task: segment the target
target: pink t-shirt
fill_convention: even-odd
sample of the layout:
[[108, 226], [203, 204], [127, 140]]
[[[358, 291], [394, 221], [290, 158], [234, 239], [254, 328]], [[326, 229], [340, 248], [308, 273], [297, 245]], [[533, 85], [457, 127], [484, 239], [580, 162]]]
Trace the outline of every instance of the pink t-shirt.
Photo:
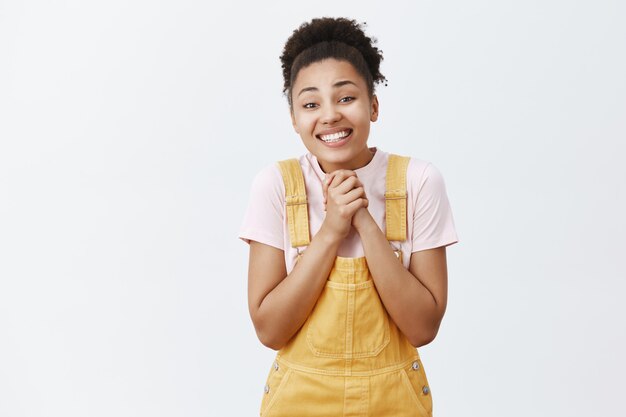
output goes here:
[[[407, 170], [407, 240], [403, 242], [391, 241], [393, 248], [402, 250], [404, 266], [409, 268], [410, 254], [417, 251], [454, 244], [458, 239], [443, 177], [439, 171], [432, 163], [411, 157]], [[285, 261], [288, 273], [294, 268], [298, 250], [291, 247], [288, 227], [285, 215], [285, 190], [282, 177], [277, 162], [259, 171], [252, 184], [249, 203], [238, 237], [248, 243], [252, 240], [272, 246], [285, 251]], [[385, 188], [386, 172], [389, 154], [377, 148], [371, 148], [375, 153], [373, 159], [365, 166], [354, 171], [363, 185], [369, 202], [368, 209], [383, 233], [385, 232]], [[321, 226], [325, 215], [322, 188], [322, 182], [325, 176], [315, 156], [309, 152], [298, 158], [303, 172], [308, 201], [309, 228], [312, 239]], [[353, 228], [339, 247], [337, 255], [343, 257], [358, 257], [365, 256], [359, 234]]]

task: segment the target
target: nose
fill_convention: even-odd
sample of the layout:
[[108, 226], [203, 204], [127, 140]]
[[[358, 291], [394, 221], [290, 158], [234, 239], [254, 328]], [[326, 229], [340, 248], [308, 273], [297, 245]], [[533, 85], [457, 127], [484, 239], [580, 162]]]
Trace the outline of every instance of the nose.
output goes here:
[[335, 106], [331, 104], [324, 106], [320, 120], [324, 124], [333, 124], [341, 119], [341, 114]]

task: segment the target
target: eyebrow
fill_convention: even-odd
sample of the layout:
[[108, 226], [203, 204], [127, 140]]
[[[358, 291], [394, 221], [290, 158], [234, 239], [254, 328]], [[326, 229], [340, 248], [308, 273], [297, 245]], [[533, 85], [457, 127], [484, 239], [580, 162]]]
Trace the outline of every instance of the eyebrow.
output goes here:
[[[358, 87], [355, 83], [349, 80], [343, 80], [337, 82], [333, 84], [333, 87], [336, 88], [349, 84], [351, 84]], [[304, 87], [298, 94], [298, 96], [307, 91], [318, 91], [318, 87]]]

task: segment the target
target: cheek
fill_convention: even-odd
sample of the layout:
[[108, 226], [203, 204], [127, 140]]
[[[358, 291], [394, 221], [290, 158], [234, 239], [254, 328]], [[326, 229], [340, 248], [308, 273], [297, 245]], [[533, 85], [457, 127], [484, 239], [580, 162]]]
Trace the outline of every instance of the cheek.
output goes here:
[[360, 124], [358, 125], [368, 124], [369, 126], [370, 120], [370, 107], [360, 107], [354, 109], [350, 113], [348, 117], [351, 119], [354, 124]]
[[312, 115], [308, 114], [301, 114], [296, 116], [296, 120], [298, 124], [304, 131], [308, 131], [312, 129], [315, 125], [315, 119]]

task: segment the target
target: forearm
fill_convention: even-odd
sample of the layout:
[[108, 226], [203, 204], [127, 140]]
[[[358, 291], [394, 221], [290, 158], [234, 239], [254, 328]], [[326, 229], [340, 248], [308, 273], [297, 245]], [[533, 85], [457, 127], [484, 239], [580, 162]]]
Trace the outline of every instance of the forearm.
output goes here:
[[443, 315], [443, 307], [438, 305], [436, 300], [425, 285], [399, 262], [384, 234], [373, 220], [360, 227], [359, 231], [368, 265], [378, 292], [383, 303], [389, 314], [398, 327], [406, 336], [413, 346], [419, 346], [427, 344], [435, 337]]
[[334, 237], [322, 228], [313, 238], [291, 272], [270, 292], [263, 299], [257, 311], [255, 325], [259, 337], [265, 345], [277, 350], [286, 344], [306, 320], [322, 292], [335, 259], [340, 240]]

